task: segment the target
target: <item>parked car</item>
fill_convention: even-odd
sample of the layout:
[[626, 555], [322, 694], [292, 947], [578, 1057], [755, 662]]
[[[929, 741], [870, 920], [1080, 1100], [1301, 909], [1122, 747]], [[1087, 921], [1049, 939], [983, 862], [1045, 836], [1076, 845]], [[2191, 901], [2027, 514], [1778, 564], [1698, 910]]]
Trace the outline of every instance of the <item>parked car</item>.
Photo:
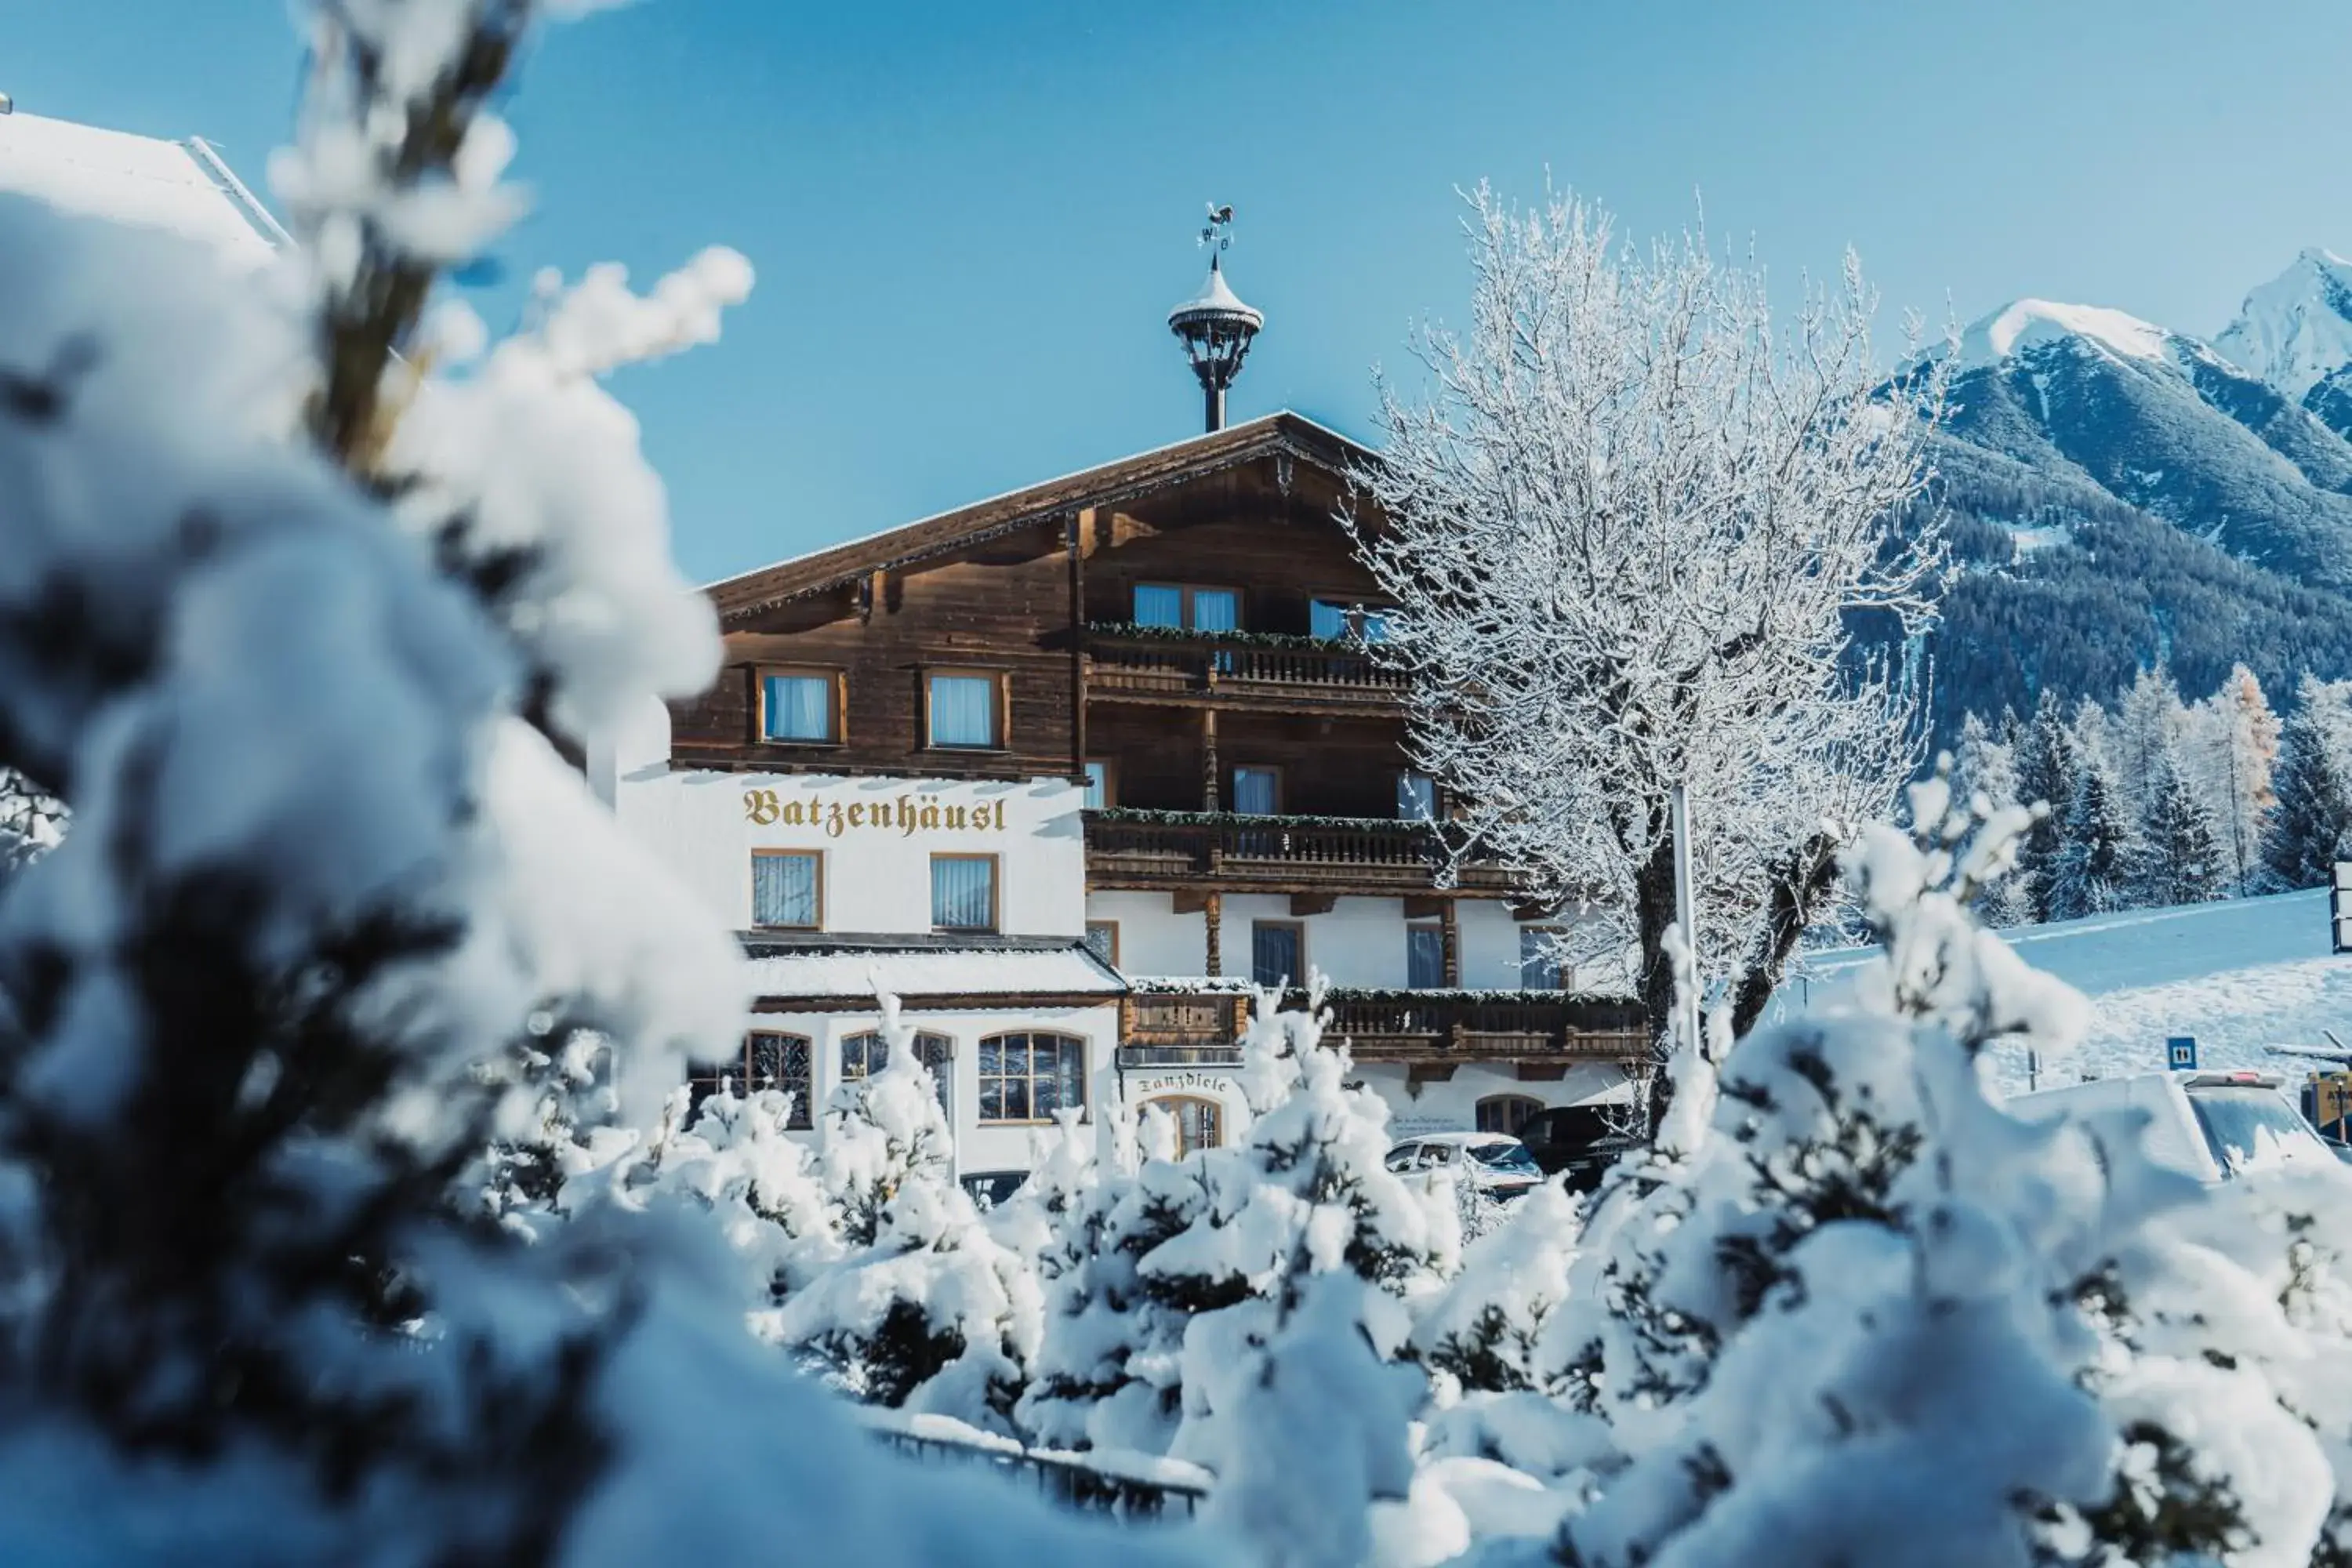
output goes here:
[[1488, 1196], [1502, 1202], [1519, 1197], [1544, 1179], [1544, 1174], [1520, 1140], [1506, 1134], [1490, 1132], [1442, 1132], [1417, 1136], [1393, 1145], [1385, 1157], [1386, 1169], [1402, 1175], [1409, 1183], [1426, 1188], [1438, 1171], [1453, 1171], [1456, 1180], [1468, 1179]]
[[999, 1205], [1013, 1196], [1027, 1180], [1030, 1173], [1025, 1171], [1010, 1170], [969, 1173], [960, 1176], [961, 1184], [978, 1207], [984, 1212]]
[[1607, 1110], [1601, 1106], [1580, 1105], [1549, 1109], [1533, 1114], [1520, 1128], [1518, 1135], [1539, 1168], [1548, 1174], [1566, 1173], [1569, 1191], [1590, 1192], [1597, 1188], [1603, 1174], [1621, 1156], [1643, 1146], [1639, 1139], [1612, 1129]]
[[2028, 1121], [2125, 1108], [2145, 1110], [2151, 1118], [2143, 1136], [2145, 1151], [2158, 1163], [2212, 1184], [2272, 1163], [2333, 1163], [2336, 1156], [2281, 1090], [2282, 1075], [2248, 1070], [2200, 1072], [2148, 1072], [2065, 1086], [2011, 1098], [2006, 1109]]

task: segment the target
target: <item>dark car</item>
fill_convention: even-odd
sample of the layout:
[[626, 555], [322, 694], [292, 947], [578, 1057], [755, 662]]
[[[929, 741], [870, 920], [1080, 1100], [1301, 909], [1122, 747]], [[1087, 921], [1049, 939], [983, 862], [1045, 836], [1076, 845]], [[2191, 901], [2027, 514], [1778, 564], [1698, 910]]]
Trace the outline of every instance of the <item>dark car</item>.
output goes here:
[[985, 1211], [994, 1208], [1013, 1196], [1027, 1180], [1030, 1172], [1014, 1170], [970, 1173], [961, 1176], [961, 1184], [981, 1210]]
[[1607, 1108], [1586, 1105], [1549, 1109], [1532, 1115], [1520, 1128], [1517, 1135], [1546, 1174], [1566, 1173], [1566, 1185], [1570, 1191], [1587, 1192], [1596, 1189], [1608, 1168], [1627, 1152], [1642, 1147], [1641, 1141], [1612, 1128]]

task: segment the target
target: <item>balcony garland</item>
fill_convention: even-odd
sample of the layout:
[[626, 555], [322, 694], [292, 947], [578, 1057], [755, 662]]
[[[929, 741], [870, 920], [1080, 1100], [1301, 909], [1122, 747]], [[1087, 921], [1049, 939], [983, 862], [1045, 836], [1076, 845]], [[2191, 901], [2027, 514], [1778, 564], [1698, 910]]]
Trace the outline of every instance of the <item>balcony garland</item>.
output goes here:
[[1247, 631], [1239, 629], [1213, 631], [1118, 622], [1088, 622], [1085, 629], [1090, 637], [1125, 641], [1160, 641], [1190, 646], [1210, 645], [1282, 650], [1369, 655], [1369, 645], [1351, 636], [1326, 638], [1302, 635]]
[[[1573, 1007], [1638, 1009], [1635, 998], [1604, 993], [1515, 989], [1331, 987], [1324, 994], [1325, 1005], [1348, 1004], [1385, 1005], [1436, 1004], [1481, 1005], [1542, 1004]], [[1131, 994], [1139, 996], [1193, 995], [1254, 995], [1259, 988], [1244, 976], [1127, 976]], [[1286, 1005], [1303, 1005], [1306, 993], [1293, 986], [1283, 993]], [[1629, 1015], [1629, 1021], [1639, 1024], [1639, 1015]]]
[[1086, 820], [1108, 825], [1213, 827], [1275, 831], [1289, 828], [1324, 828], [1357, 831], [1387, 830], [1423, 831], [1432, 824], [1399, 818], [1298, 815], [1260, 815], [1218, 812], [1181, 811], [1123, 807], [1103, 807], [1086, 810]]

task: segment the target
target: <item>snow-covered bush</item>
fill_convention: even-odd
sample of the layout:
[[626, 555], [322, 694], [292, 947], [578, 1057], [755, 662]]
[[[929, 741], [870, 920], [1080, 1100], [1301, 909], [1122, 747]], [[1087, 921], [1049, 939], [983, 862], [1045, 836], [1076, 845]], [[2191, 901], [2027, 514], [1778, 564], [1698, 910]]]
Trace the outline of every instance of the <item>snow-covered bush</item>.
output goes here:
[[1217, 1391], [1234, 1388], [1234, 1368], [1253, 1364], [1314, 1278], [1342, 1273], [1376, 1288], [1360, 1299], [1360, 1328], [1381, 1356], [1396, 1354], [1411, 1329], [1403, 1301], [1434, 1287], [1455, 1265], [1460, 1243], [1450, 1195], [1413, 1191], [1385, 1168], [1387, 1107], [1372, 1093], [1347, 1087], [1348, 1056], [1322, 1044], [1319, 984], [1306, 1012], [1281, 1012], [1279, 993], [1262, 993], [1244, 1039], [1241, 1084], [1253, 1117], [1238, 1142], [1172, 1160], [1147, 1156], [1132, 1177], [1103, 1179], [1073, 1211], [1083, 1260], [1055, 1280], [1036, 1379], [1018, 1415], [1043, 1440], [1055, 1446], [1164, 1452], [1214, 1467], [1225, 1443]]
[[[1712, 1124], [1692, 1145], [1620, 1170], [1601, 1195], [1568, 1286], [1538, 1345], [1564, 1373], [1571, 1403], [1607, 1420], [1610, 1447], [1585, 1456], [1569, 1488], [1589, 1500], [1562, 1527], [1558, 1558], [1581, 1564], [1867, 1562], [1990, 1563], [2306, 1560], [2331, 1489], [2322, 1442], [2297, 1416], [2343, 1429], [2326, 1402], [2345, 1347], [2295, 1337], [2336, 1287], [2284, 1310], [2321, 1254], [2298, 1240], [2315, 1202], [2281, 1207], [2259, 1177], [2212, 1198], [2147, 1159], [2132, 1116], [2035, 1127], [2013, 1119], [1986, 1096], [1983, 1053], [2029, 1041], [2055, 1053], [2081, 1033], [2086, 1005], [1973, 924], [1966, 906], [2013, 855], [2025, 814], [1952, 812], [1940, 781], [1914, 791], [1915, 835], [1874, 828], [1851, 865], [1854, 890], [1883, 949], [1849, 1003], [1755, 1033], [1727, 1056]], [[2232, 1204], [2269, 1209], [2267, 1221], [2221, 1220]], [[2331, 1167], [2298, 1179], [2342, 1191], [2349, 1184]], [[2326, 1374], [2291, 1394], [2290, 1363]]]
[[1511, 1206], [1501, 1225], [1465, 1245], [1460, 1273], [1417, 1307], [1411, 1343], [1419, 1360], [1465, 1391], [1500, 1393], [1544, 1387], [1535, 1352], [1544, 1324], [1567, 1292], [1568, 1271], [1579, 1245], [1580, 1211], [1578, 1201], [1555, 1180], [1538, 1186]]
[[[579, 449], [514, 442], [466, 463], [398, 421], [430, 359], [415, 331], [440, 266], [478, 247], [515, 204], [497, 177], [507, 139], [484, 110], [535, 12], [524, 0], [368, 0], [312, 14], [315, 78], [299, 147], [286, 162], [302, 289], [225, 278], [199, 247], [0, 197], [0, 766], [72, 810], [74, 831], [0, 889], [0, 1560], [11, 1563], [708, 1563], [772, 1561], [780, 1529], [811, 1559], [882, 1563], [1099, 1559], [1103, 1540], [950, 1479], [917, 1490], [832, 1417], [743, 1330], [722, 1242], [699, 1205], [591, 1205], [569, 1225], [517, 1227], [478, 1203], [481, 1150], [544, 1134], [549, 1097], [518, 1064], [553, 1064], [549, 1019], [613, 1042], [623, 1121], [652, 1121], [687, 1059], [735, 1036], [747, 988], [733, 942], [627, 839], [550, 742], [590, 742], [600, 714], [699, 684], [716, 663], [708, 615], [666, 565], [649, 474], [612, 421], [580, 425], [614, 495], [567, 487]], [[439, 483], [486, 519], [512, 502], [541, 530], [502, 561], [396, 513]], [[573, 413], [602, 397], [579, 363], [541, 390]]]
[[782, 1307], [761, 1320], [761, 1330], [851, 1395], [873, 1404], [939, 1413], [985, 1429], [1010, 1431], [1010, 1412], [1024, 1390], [1043, 1328], [1043, 1297], [1033, 1260], [998, 1238], [949, 1169], [950, 1132], [932, 1077], [893, 997], [880, 998], [887, 1059], [879, 1070], [840, 1086], [826, 1116], [826, 1141], [820, 1166], [844, 1255], [796, 1287]]

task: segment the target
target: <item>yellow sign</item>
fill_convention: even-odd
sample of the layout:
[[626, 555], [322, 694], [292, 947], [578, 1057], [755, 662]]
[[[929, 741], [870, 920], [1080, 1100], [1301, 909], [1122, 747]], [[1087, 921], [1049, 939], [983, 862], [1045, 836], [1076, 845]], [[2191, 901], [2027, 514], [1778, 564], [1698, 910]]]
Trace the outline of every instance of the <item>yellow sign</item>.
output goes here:
[[795, 798], [784, 801], [774, 788], [748, 789], [743, 795], [746, 819], [758, 826], [781, 825], [820, 828], [827, 837], [837, 838], [857, 828], [894, 830], [906, 837], [922, 833], [1001, 833], [1007, 829], [1005, 801], [969, 805], [942, 804], [936, 800], [901, 795], [894, 800], [842, 802]]

